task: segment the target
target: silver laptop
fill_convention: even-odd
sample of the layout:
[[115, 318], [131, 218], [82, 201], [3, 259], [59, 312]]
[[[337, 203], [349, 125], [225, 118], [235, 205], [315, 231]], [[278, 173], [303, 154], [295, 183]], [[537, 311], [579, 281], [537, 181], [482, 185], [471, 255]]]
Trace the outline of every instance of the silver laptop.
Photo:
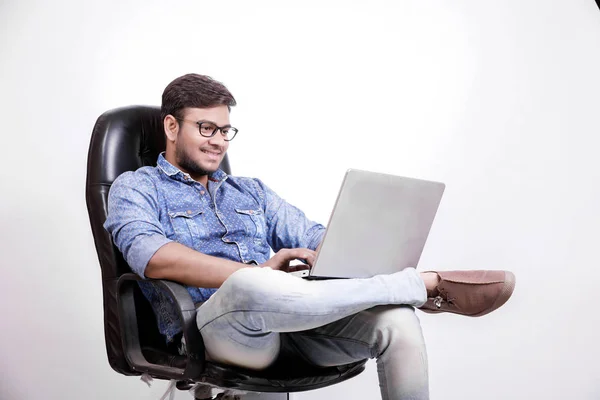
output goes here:
[[299, 275], [307, 279], [350, 278], [364, 278], [376, 275], [393, 273], [408, 267], [417, 267], [419, 261], [445, 188], [443, 183], [365, 171], [351, 169], [346, 172], [319, 252], [311, 270]]

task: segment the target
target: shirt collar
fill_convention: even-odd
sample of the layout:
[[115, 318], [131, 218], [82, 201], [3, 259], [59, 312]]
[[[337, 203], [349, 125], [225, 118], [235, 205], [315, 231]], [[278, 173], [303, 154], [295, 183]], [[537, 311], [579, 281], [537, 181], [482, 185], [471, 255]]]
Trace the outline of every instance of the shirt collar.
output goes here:
[[[164, 151], [158, 155], [157, 165], [165, 174], [174, 179], [187, 181], [186, 177], [189, 178], [189, 174], [183, 172], [166, 160], [164, 156]], [[216, 169], [218, 170], [208, 175], [209, 180], [215, 182], [220, 182], [225, 180], [228, 176], [225, 172], [220, 169]]]

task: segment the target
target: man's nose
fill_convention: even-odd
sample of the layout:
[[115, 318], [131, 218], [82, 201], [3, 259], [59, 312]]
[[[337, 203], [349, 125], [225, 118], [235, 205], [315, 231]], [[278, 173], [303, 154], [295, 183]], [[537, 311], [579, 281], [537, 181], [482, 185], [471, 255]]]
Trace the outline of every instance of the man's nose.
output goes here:
[[224, 146], [226, 142], [221, 130], [219, 128], [218, 131], [209, 139], [209, 143], [213, 145]]

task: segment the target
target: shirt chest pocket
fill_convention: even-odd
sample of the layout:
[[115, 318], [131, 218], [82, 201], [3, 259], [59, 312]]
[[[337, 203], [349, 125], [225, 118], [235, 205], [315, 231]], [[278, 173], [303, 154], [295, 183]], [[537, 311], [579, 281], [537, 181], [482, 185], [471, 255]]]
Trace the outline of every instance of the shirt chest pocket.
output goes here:
[[193, 248], [204, 235], [203, 211], [199, 209], [189, 209], [185, 210], [175, 210], [167, 212], [173, 229], [174, 237], [169, 238]]
[[256, 239], [264, 240], [266, 237], [266, 222], [264, 214], [262, 210], [258, 209], [240, 209], [236, 208], [235, 210], [237, 214], [239, 219], [243, 222], [247, 235]]

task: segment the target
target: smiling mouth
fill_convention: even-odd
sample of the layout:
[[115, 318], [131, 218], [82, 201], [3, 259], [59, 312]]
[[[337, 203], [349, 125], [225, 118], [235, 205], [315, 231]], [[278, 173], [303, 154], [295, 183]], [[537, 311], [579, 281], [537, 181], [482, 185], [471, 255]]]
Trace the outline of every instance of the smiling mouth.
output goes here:
[[206, 150], [201, 150], [202, 152], [211, 156], [216, 157], [220, 156], [223, 153], [219, 152], [212, 151]]

